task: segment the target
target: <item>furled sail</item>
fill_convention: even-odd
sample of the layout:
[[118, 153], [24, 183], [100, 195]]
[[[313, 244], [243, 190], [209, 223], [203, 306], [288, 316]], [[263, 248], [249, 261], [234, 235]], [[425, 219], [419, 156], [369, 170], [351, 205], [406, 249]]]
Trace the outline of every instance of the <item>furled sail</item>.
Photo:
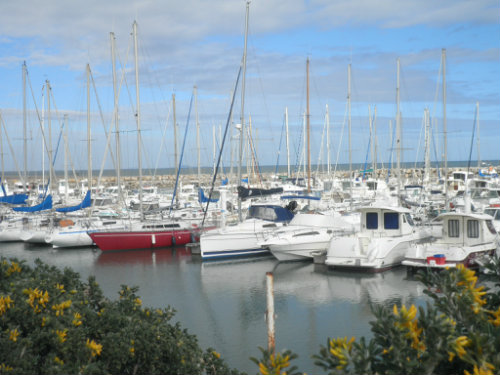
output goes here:
[[49, 193], [49, 195], [47, 195], [43, 202], [37, 205], [28, 207], [14, 207], [13, 210], [19, 212], [36, 212], [44, 210], [52, 209], [52, 205], [53, 201], [52, 202], [52, 197]]
[[238, 186], [237, 188], [238, 192], [238, 196], [242, 199], [250, 198], [255, 197], [259, 197], [268, 195], [279, 194], [283, 193], [283, 188], [262, 189], [258, 188], [252, 188], [248, 189], [242, 186]]
[[0, 203], [17, 204], [24, 204], [28, 198], [28, 195], [26, 194], [12, 194], [14, 195], [9, 195], [0, 197]]
[[65, 213], [69, 212], [73, 212], [81, 209], [86, 208], [91, 206], [91, 195], [90, 190], [88, 190], [84, 198], [80, 204], [73, 206], [57, 208], [56, 211], [59, 212]]

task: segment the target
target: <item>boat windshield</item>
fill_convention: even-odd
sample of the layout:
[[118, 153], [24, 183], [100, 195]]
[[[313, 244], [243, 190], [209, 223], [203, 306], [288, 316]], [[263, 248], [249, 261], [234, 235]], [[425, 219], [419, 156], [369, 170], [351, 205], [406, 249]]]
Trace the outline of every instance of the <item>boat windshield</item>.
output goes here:
[[278, 218], [274, 209], [274, 208], [270, 207], [260, 206], [251, 206], [249, 209], [247, 218], [253, 218], [267, 220], [272, 221], [276, 221]]

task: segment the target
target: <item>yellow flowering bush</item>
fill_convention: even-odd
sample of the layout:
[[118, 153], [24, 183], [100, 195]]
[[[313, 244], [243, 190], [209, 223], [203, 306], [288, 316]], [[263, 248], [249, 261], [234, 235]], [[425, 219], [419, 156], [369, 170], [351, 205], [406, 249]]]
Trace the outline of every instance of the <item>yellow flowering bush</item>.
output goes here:
[[117, 300], [110, 300], [104, 297], [93, 276], [86, 282], [81, 281], [79, 275], [69, 269], [60, 270], [37, 261], [34, 267], [28, 267], [22, 262], [2, 258], [0, 262], [0, 374], [205, 374], [209, 375], [224, 374], [240, 374], [237, 370], [231, 369], [214, 349], [209, 348], [204, 351], [199, 347], [196, 337], [190, 334], [177, 323], [170, 322], [175, 312], [172, 308], [160, 309], [144, 308], [135, 287], [122, 286]]

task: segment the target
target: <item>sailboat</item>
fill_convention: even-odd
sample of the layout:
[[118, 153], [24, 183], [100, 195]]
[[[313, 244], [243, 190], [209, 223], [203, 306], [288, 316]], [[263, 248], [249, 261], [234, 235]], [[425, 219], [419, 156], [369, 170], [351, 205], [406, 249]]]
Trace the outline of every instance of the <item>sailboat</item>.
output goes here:
[[93, 242], [103, 251], [127, 250], [138, 249], [147, 249], [161, 247], [168, 247], [176, 245], [184, 245], [195, 240], [197, 227], [196, 224], [189, 224], [182, 221], [169, 220], [153, 221], [143, 221], [142, 173], [140, 128], [141, 124], [139, 85], [137, 43], [137, 22], [133, 22], [133, 27], [135, 66], [136, 95], [137, 111], [136, 116], [138, 135], [137, 146], [139, 177], [139, 203], [141, 214], [141, 221], [137, 222], [130, 222], [125, 229], [116, 229], [108, 231], [88, 232]]

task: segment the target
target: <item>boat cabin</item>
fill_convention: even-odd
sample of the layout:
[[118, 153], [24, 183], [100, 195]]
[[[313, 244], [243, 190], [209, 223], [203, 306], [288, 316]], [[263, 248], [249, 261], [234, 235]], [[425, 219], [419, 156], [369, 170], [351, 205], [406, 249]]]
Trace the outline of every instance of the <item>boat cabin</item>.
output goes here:
[[292, 212], [285, 208], [281, 206], [277, 205], [251, 205], [248, 210], [247, 219], [259, 219], [268, 221], [279, 222], [287, 222], [291, 220], [294, 216]]
[[454, 212], [440, 214], [435, 220], [442, 220], [442, 242], [453, 243], [471, 246], [482, 244], [490, 241], [494, 241], [497, 234], [490, 215], [484, 214], [464, 213]]
[[365, 233], [378, 234], [385, 236], [399, 236], [412, 233], [414, 225], [414, 223], [409, 210], [401, 207], [363, 207], [358, 210], [361, 214], [361, 226], [360, 230]]

